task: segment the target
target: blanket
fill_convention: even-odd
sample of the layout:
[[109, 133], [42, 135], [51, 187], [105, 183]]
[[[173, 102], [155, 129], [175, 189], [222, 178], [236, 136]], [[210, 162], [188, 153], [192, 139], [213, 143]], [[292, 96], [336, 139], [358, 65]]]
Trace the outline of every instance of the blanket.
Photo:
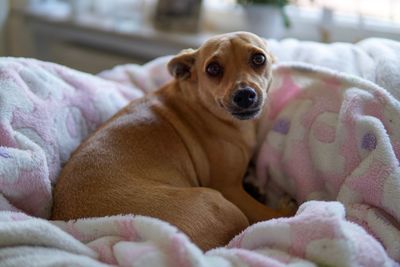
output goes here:
[[372, 83], [355, 77], [305, 65], [282, 65], [276, 69], [274, 85], [270, 97], [269, 113], [261, 122], [269, 128], [259, 151], [256, 164], [258, 181], [262, 187], [277, 191], [285, 192], [294, 197], [300, 204], [310, 200], [336, 200], [345, 205], [348, 219], [361, 225], [384, 245], [390, 256], [400, 261], [400, 230], [397, 225], [400, 220], [400, 168], [399, 164], [400, 154], [400, 102], [386, 91]]
[[[0, 62], [0, 202], [0, 210], [22, 211], [34, 216], [45, 218], [49, 217], [52, 198], [52, 187], [63, 165], [68, 159], [72, 151], [92, 132], [131, 100], [142, 96], [146, 93], [157, 88], [170, 77], [165, 78], [168, 74], [164, 66], [165, 60], [155, 60], [143, 66], [130, 67], [130, 72], [135, 74], [128, 84], [120, 79], [120, 72], [118, 67], [112, 71], [112, 79], [104, 79], [55, 64], [40, 61], [32, 59], [2, 58]], [[101, 74], [107, 77], [109, 72], [105, 72]]]
[[354, 266], [388, 267], [397, 265], [387, 255], [381, 245], [360, 226], [346, 220], [344, 207], [338, 202], [327, 202], [311, 201], [302, 205], [294, 218], [282, 218], [253, 225], [236, 237], [225, 247], [218, 248], [204, 253], [183, 234], [174, 227], [157, 219], [140, 216], [116, 216], [64, 222], [49, 222], [42, 219], [33, 218], [22, 213], [8, 212], [0, 212], [0, 266], [5, 267], [36, 266], [46, 267], [55, 266], [76, 266], [95, 267], [114, 266], [129, 267], [137, 266], [232, 267], [236, 266], [273, 267], [291, 266], [297, 267], [336, 266]]
[[51, 202], [52, 186], [62, 166], [68, 159], [71, 153], [89, 133], [93, 132], [97, 127], [121, 108], [127, 104], [129, 100], [144, 95], [139, 89], [133, 90], [118, 83], [114, 83], [58, 65], [30, 59], [3, 58], [0, 62], [0, 177], [0, 210], [23, 211], [32, 215], [45, 218], [49, 216]]
[[[155, 89], [170, 78], [165, 67], [168, 57], [159, 59], [143, 66], [126, 65], [101, 73], [96, 77], [53, 64], [34, 60], [7, 58], [0, 60], [0, 120], [1, 124], [0, 191], [0, 266], [240, 266], [398, 266], [400, 248], [398, 235], [399, 223], [399, 181], [396, 151], [398, 116], [397, 90], [400, 84], [394, 68], [400, 62], [398, 44], [376, 39], [362, 42], [356, 45], [336, 45], [309, 44], [316, 51], [321, 51], [321, 56], [304, 56], [308, 44], [291, 40], [281, 42], [281, 47], [275, 42], [270, 42], [270, 47], [281, 61], [303, 61], [307, 63], [286, 63], [275, 65], [273, 86], [269, 103], [272, 110], [263, 121], [257, 158], [255, 184], [269, 196], [289, 194], [302, 204], [294, 217], [277, 219], [259, 223], [251, 226], [224, 247], [205, 252], [200, 251], [185, 235], [169, 224], [153, 218], [132, 215], [85, 219], [66, 222], [47, 221], [51, 204], [51, 189], [61, 168], [71, 153], [87, 135], [129, 101]], [[348, 56], [347, 68], [340, 61], [344, 52]], [[373, 53], [374, 49], [379, 49], [380, 53]]]
[[[354, 45], [346, 43], [337, 43], [326, 45], [289, 39], [279, 42], [272, 40], [268, 42], [270, 48], [281, 62], [300, 62], [310, 64], [309, 67], [296, 64], [294, 68], [281, 66], [271, 97], [271, 113], [265, 119], [259, 134], [260, 141], [256, 167], [256, 182], [269, 196], [271, 206], [276, 205], [276, 199], [285, 192], [296, 198], [299, 203], [312, 199], [336, 200], [346, 205], [347, 218], [361, 225], [382, 242], [392, 257], [400, 262], [400, 175], [399, 171], [400, 147], [399, 123], [400, 77], [397, 66], [400, 62], [400, 43], [388, 39], [371, 38]], [[297, 185], [299, 190], [294, 193], [292, 187]], [[270, 184], [266, 185], [267, 178], [271, 178]], [[295, 155], [291, 153], [299, 152], [299, 148], [302, 153]]]

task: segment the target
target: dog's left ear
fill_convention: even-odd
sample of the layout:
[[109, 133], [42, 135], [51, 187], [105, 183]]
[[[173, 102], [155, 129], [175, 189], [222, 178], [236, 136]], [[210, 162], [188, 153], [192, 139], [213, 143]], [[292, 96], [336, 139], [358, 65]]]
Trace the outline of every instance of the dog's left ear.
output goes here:
[[266, 76], [269, 80], [268, 81], [267, 89], [266, 92], [268, 93], [271, 87], [273, 78], [272, 72], [272, 64], [273, 64], [277, 62], [277, 60], [275, 56], [269, 52], [267, 54], [269, 65], [269, 67], [267, 69]]
[[273, 64], [277, 63], [277, 59], [274, 55], [269, 52], [267, 52], [267, 60], [268, 64], [266, 69], [267, 71], [267, 76], [270, 76], [273, 68]]
[[270, 54], [271, 60], [271, 62], [272, 64], [277, 63], [277, 57], [272, 54]]
[[271, 64], [272, 62], [272, 64], [277, 62], [277, 58], [272, 54], [269, 48], [269, 45], [266, 39], [262, 38], [263, 44], [264, 44], [264, 48], [268, 55], [268, 59]]
[[196, 50], [192, 49], [186, 49], [182, 51], [178, 54], [178, 55], [171, 59], [167, 66], [170, 73], [175, 79], [179, 79], [184, 80], [190, 78], [192, 75], [193, 66], [195, 62], [195, 60]]

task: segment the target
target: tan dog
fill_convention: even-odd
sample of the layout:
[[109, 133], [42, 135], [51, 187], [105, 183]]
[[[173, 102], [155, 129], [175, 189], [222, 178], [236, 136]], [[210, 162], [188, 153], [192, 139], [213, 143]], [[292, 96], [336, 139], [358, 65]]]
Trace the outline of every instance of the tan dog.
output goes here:
[[100, 128], [78, 148], [62, 171], [54, 192], [53, 219], [62, 220], [120, 214], [138, 214], [156, 217], [169, 222], [184, 232], [204, 250], [225, 244], [251, 223], [284, 215], [259, 203], [242, 189], [242, 180], [254, 149], [256, 138], [256, 124], [254, 118], [261, 112], [271, 80], [271, 69], [272, 57], [261, 39], [251, 33], [237, 32], [212, 38], [197, 50], [185, 50], [170, 61], [168, 67], [175, 80], [153, 93], [131, 103]]

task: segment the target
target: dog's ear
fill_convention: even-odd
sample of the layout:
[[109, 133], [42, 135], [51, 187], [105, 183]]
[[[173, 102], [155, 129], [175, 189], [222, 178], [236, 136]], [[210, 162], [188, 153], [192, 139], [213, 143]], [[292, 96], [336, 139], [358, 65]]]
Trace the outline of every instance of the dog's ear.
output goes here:
[[276, 61], [278, 61], [276, 56], [272, 54], [270, 54], [271, 59], [271, 63], [273, 64], [278, 62]]
[[269, 45], [266, 39], [262, 38], [263, 43], [264, 45], [264, 49], [266, 53], [267, 51], [268, 57], [269, 62], [273, 64], [276, 63], [277, 63], [277, 57], [271, 53], [270, 48], [269, 50]]
[[273, 74], [272, 65], [272, 64], [276, 63], [277, 60], [275, 56], [269, 52], [268, 51], [267, 56], [269, 64], [268, 68], [267, 69], [265, 74], [268, 79], [268, 83], [266, 92], [268, 93], [271, 87], [273, 81], [273, 77], [272, 72]]
[[179, 79], [183, 80], [187, 79], [191, 77], [192, 73], [193, 66], [195, 62], [195, 58], [196, 50], [190, 49], [186, 49], [182, 51], [178, 54], [178, 55], [171, 59], [169, 63], [168, 64], [168, 69], [170, 73], [175, 79]]

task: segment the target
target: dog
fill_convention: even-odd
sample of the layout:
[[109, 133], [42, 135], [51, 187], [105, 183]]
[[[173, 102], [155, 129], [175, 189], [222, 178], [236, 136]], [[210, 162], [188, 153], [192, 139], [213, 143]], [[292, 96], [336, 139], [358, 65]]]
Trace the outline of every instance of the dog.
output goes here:
[[251, 223], [292, 214], [288, 209], [274, 210], [256, 201], [243, 189], [242, 181], [256, 144], [257, 117], [263, 112], [272, 78], [271, 70], [273, 57], [266, 47], [265, 41], [253, 34], [245, 32], [235, 32], [212, 37], [197, 50], [189, 49], [183, 51], [168, 62], [168, 69], [174, 78], [170, 83], [140, 99], [133, 101], [109, 120], [79, 146], [63, 169], [54, 190], [52, 220], [62, 220], [123, 214], [131, 214], [151, 216], [164, 220], [176, 226], [190, 237], [201, 249], [206, 250], [224, 245]]

